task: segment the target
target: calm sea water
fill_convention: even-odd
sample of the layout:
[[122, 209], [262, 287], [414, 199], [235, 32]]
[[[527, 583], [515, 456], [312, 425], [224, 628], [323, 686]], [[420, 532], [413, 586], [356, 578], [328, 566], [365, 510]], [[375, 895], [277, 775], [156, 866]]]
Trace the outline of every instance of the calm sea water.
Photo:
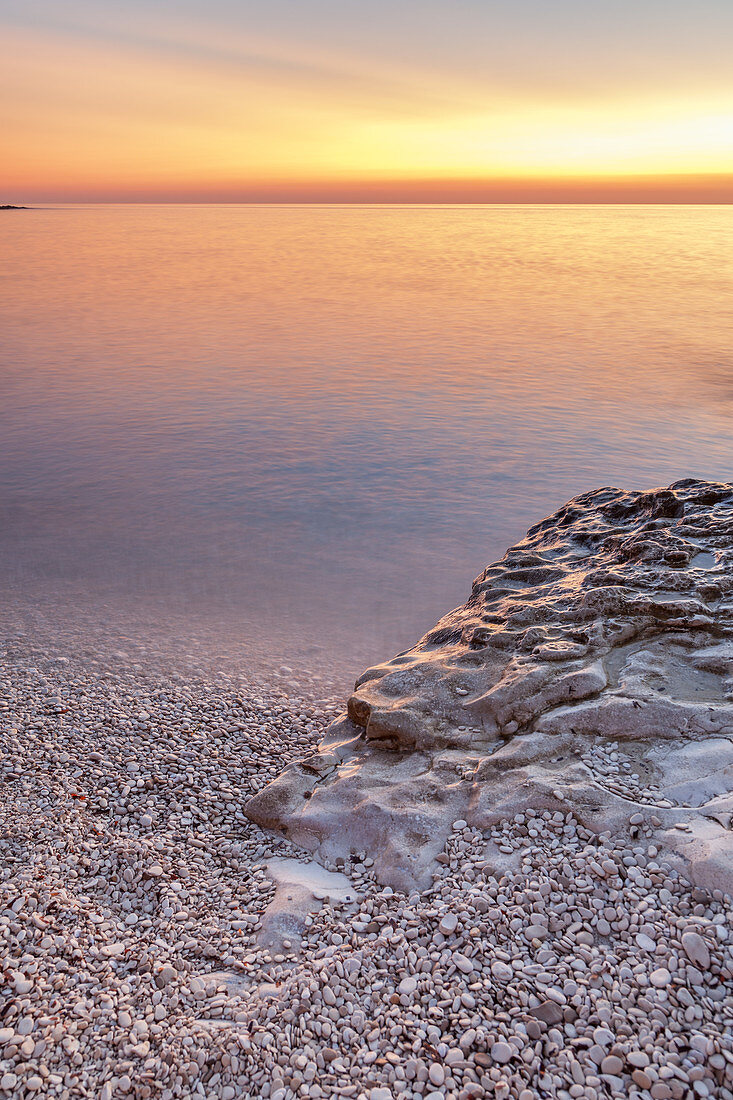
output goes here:
[[12, 595], [116, 614], [208, 623], [223, 639], [251, 638], [278, 661], [316, 653], [359, 672], [362, 664], [403, 649], [468, 592], [471, 579], [534, 522], [571, 496], [604, 483], [646, 488], [684, 476], [733, 478], [733, 207], [78, 206], [2, 213], [0, 400], [0, 576]]

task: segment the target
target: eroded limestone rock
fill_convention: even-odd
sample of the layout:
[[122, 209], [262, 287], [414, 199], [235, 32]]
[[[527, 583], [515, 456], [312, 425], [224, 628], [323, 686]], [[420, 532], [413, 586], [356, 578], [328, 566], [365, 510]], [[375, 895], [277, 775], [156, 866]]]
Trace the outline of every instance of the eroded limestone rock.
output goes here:
[[636, 812], [657, 820], [660, 839], [701, 885], [733, 890], [733, 485], [687, 480], [646, 493], [603, 488], [576, 498], [528, 531], [526, 538], [476, 579], [467, 603], [448, 614], [410, 650], [367, 671], [357, 682], [345, 715], [332, 724], [317, 754], [287, 770], [247, 804], [249, 817], [329, 859], [352, 850], [371, 854], [381, 879], [399, 889], [429, 882], [431, 861], [442, 847], [452, 821], [460, 816], [479, 829], [528, 807], [571, 810], [592, 829], [622, 831]]

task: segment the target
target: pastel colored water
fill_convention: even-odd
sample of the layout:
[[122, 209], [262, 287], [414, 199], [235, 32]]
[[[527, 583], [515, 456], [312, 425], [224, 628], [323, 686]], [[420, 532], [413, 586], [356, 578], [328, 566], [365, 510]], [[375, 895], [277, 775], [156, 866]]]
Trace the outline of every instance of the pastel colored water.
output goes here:
[[691, 475], [730, 480], [733, 470], [733, 207], [554, 207], [80, 206], [0, 213], [2, 342], [0, 365], [0, 575], [12, 593], [84, 607], [207, 622], [225, 638], [248, 636], [279, 660], [320, 645], [326, 658], [354, 667], [404, 648], [466, 594], [472, 577], [537, 519], [577, 493], [606, 483], [643, 488]]

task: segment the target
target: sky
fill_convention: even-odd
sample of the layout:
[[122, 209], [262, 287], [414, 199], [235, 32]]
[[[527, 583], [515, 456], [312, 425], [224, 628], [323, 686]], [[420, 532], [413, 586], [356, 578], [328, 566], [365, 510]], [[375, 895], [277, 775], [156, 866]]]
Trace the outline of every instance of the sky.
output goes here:
[[733, 201], [733, 2], [727, 0], [208, 0], [0, 0], [0, 202], [65, 201]]

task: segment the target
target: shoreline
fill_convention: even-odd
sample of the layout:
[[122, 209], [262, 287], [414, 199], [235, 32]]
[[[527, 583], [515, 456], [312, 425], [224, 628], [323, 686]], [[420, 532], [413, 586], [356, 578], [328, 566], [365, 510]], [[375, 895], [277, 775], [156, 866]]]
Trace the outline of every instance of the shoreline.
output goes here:
[[360, 1100], [461, 1100], [622, 1095], [663, 1100], [710, 1096], [733, 1100], [733, 902], [689, 887], [655, 849], [645, 822], [631, 847], [588, 832], [568, 814], [517, 815], [482, 834], [457, 821], [435, 868], [432, 888], [403, 896], [376, 883], [372, 861], [360, 854], [335, 869], [348, 875], [358, 896], [355, 906], [333, 900], [303, 919], [299, 936], [275, 949], [260, 945], [263, 915], [276, 891], [265, 867], [273, 857], [308, 858], [244, 817], [243, 803], [288, 763], [312, 752], [337, 706], [297, 696], [284, 684], [182, 668], [164, 674], [153, 656], [84, 646], [54, 652], [42, 631], [3, 644], [1, 712], [6, 747], [2, 760], [2, 952], [10, 992], [0, 1023], [0, 1097], [236, 1099], [350, 1096]]

